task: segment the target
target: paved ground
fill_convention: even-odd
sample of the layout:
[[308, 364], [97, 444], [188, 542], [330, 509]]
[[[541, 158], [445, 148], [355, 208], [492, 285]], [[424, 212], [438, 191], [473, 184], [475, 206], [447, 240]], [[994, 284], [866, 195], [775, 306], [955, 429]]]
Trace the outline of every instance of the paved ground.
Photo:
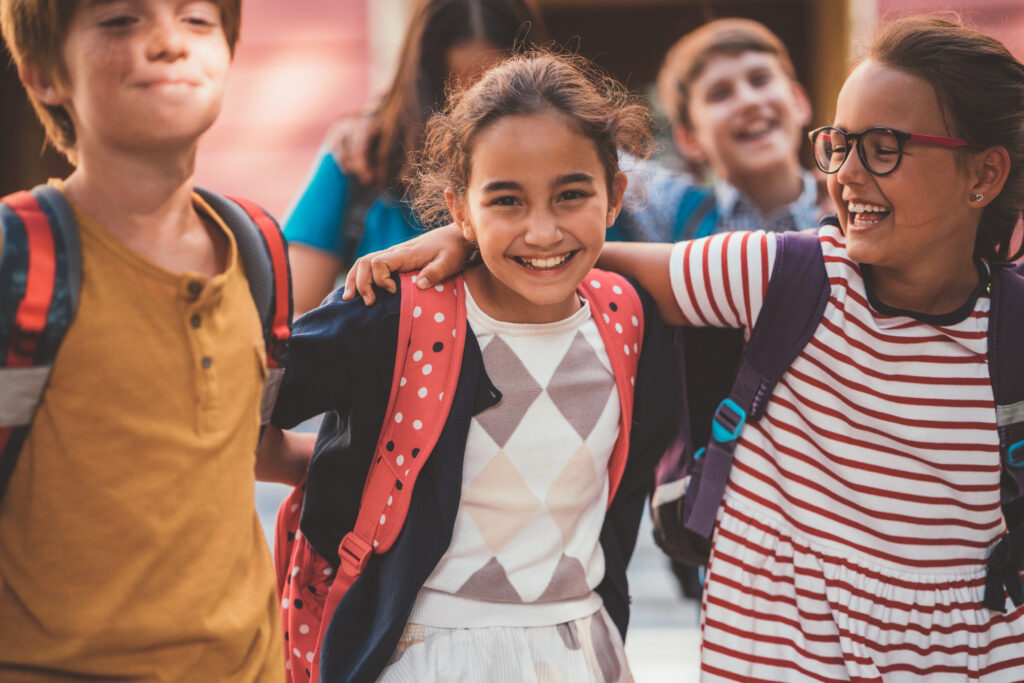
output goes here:
[[[664, 557], [652, 541], [649, 519], [645, 518], [639, 537], [638, 544], [628, 571], [633, 602], [631, 623], [626, 645], [626, 651], [636, 683], [690, 683], [698, 680], [699, 654], [698, 603], [680, 597]], [[285, 486], [259, 483], [256, 490], [256, 503], [267, 537], [271, 538], [277, 507], [290, 490]]]

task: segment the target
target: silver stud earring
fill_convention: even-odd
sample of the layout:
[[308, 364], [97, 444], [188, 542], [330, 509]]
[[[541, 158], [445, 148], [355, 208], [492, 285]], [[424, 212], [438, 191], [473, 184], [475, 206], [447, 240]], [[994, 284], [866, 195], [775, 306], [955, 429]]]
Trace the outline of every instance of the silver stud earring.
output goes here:
[[979, 202], [983, 200], [985, 195], [981, 194], [971, 194], [969, 198], [970, 198], [970, 201], [975, 202]]

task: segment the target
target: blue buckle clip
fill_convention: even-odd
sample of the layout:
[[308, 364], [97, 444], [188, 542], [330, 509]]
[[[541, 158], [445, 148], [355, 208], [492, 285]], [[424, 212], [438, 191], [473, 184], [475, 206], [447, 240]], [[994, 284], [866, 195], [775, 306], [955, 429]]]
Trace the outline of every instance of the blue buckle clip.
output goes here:
[[706, 447], [701, 447], [700, 449], [696, 451], [693, 458], [694, 462], [698, 461], [705, 453], [706, 451]]
[[1007, 461], [1010, 466], [1016, 468], [1024, 468], [1024, 440], [1022, 440], [1009, 447], [1007, 453]]
[[714, 440], [720, 443], [728, 443], [736, 440], [745, 424], [747, 417], [746, 411], [730, 398], [726, 398], [719, 405], [713, 418], [712, 433]]

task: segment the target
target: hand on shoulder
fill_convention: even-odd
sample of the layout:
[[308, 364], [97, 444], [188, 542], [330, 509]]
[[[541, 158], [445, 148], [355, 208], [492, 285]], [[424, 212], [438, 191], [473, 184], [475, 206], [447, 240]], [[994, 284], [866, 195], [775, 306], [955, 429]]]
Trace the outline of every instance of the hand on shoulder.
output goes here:
[[336, 122], [329, 131], [325, 143], [341, 170], [346, 174], [353, 177], [359, 182], [365, 185], [371, 184], [373, 180], [373, 172], [370, 158], [370, 140], [372, 136], [373, 117], [371, 112], [369, 110], [346, 116]]

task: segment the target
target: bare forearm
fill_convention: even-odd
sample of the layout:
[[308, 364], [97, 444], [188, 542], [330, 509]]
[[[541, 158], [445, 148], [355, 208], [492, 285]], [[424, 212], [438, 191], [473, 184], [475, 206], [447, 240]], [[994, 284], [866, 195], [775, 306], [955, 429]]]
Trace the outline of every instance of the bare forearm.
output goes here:
[[256, 453], [256, 480], [296, 485], [306, 473], [316, 439], [316, 434], [299, 433], [283, 431], [274, 425], [267, 425]]
[[669, 324], [679, 325], [684, 322], [672, 289], [670, 274], [670, 259], [673, 245], [656, 243], [632, 243], [610, 242], [605, 244], [597, 263], [599, 268], [616, 272], [634, 279], [655, 299], [663, 320]]

